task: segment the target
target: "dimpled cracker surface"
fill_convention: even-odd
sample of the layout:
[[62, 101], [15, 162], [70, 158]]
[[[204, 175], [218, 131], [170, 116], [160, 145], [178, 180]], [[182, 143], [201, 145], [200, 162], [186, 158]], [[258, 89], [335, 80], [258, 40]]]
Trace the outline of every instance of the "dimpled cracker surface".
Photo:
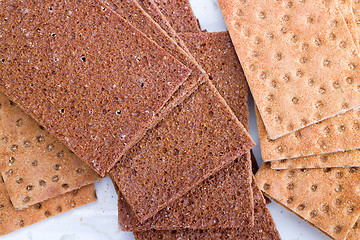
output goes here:
[[177, 107], [162, 121], [154, 128], [148, 131], [147, 135], [138, 142], [114, 167], [110, 172], [114, 180], [135, 213], [141, 223], [151, 217], [157, 212], [187, 192], [208, 177], [227, 165], [237, 157], [248, 151], [254, 144], [246, 130], [231, 111], [213, 85], [208, 82], [201, 85], [198, 90]]
[[119, 224], [123, 231], [139, 231], [152, 229], [163, 230], [170, 230], [186, 228], [193, 229], [201, 229], [224, 228], [253, 226], [254, 222], [254, 213], [253, 196], [251, 188], [251, 167], [249, 154], [244, 154], [228, 166], [216, 173], [164, 208], [142, 224], [140, 224], [124, 197], [119, 192]]
[[189, 0], [153, 0], [170, 23], [173, 28], [174, 28], [176, 32], [200, 32], [201, 30], [199, 23], [192, 10]]
[[358, 182], [360, 171], [356, 168], [338, 168], [312, 169], [272, 170], [270, 164], [264, 163], [260, 168], [255, 177], [257, 185], [268, 196], [295, 213], [328, 235], [337, 240], [344, 239], [359, 217], [360, 212], [359, 203], [360, 203]]
[[11, 203], [10, 199], [7, 192], [6, 187], [0, 176], [0, 235], [4, 235], [13, 232], [22, 228], [46, 219], [50, 217], [58, 215], [62, 213], [81, 206], [95, 201], [97, 199], [94, 186], [92, 184], [80, 188], [80, 189], [69, 192], [55, 198], [49, 199], [43, 202], [34, 205], [22, 210], [16, 210]]
[[[171, 97], [171, 98], [165, 105], [162, 111], [158, 113], [153, 121], [152, 125], [154, 125], [171, 111], [172, 108], [181, 102], [194, 91], [202, 82], [206, 81], [207, 77], [204, 71], [195, 60], [194, 57], [187, 53], [187, 49], [182, 49], [179, 44], [179, 41], [177, 42], [170, 37], [142, 8], [137, 2], [136, 0], [102, 0], [105, 6], [109, 7], [118, 14], [129, 22], [148, 37], [157, 43], [162, 48], [186, 66], [190, 68], [192, 71], [190, 75]], [[132, 147], [129, 144], [127, 148]], [[143, 135], [139, 134], [139, 138]]]
[[360, 219], [358, 219], [356, 223], [355, 223], [353, 227], [348, 234], [346, 238], [346, 240], [358, 240], [360, 237]]
[[302, 157], [289, 159], [285, 159], [277, 161], [271, 161], [271, 169], [280, 169], [301, 168], [299, 169], [306, 168], [320, 168], [343, 167], [360, 167], [360, 150], [358, 149], [356, 150], [349, 150], [340, 152], [325, 154]]
[[[211, 81], [230, 107], [238, 119], [242, 122], [244, 126], [248, 126], [248, 111], [246, 103], [248, 96], [248, 89], [245, 77], [228, 32], [215, 32], [213, 33], [204, 32], [200, 33], [179, 33], [179, 35], [186, 45], [191, 53], [208, 74]], [[247, 111], [246, 115], [242, 114]], [[246, 109], [242, 109], [243, 105]]]
[[263, 122], [256, 109], [257, 123], [261, 148], [262, 157], [264, 161], [268, 161], [277, 160], [307, 156], [336, 152], [347, 150], [358, 149], [360, 146], [360, 122], [359, 118], [360, 114], [360, 109], [353, 109], [343, 114], [327, 119], [315, 124], [299, 130], [295, 132], [274, 140], [270, 140], [267, 136]]
[[174, 239], [203, 240], [201, 239], [226, 240], [280, 240], [281, 238], [276, 228], [275, 224], [269, 211], [266, 207], [264, 199], [260, 191], [253, 181], [252, 187], [254, 196], [255, 218], [255, 222], [253, 227], [237, 228], [218, 229], [196, 230], [185, 229], [169, 231], [159, 231], [155, 230], [135, 232], [134, 235], [136, 240], [158, 240], [163, 239], [169, 240]]
[[346, 24], [336, 9], [323, 4], [330, 2], [313, 0], [303, 1], [264, 1], [220, 0], [219, 4], [222, 11], [235, 47], [254, 98], [264, 122], [269, 138], [274, 139], [319, 121], [344, 112], [358, 106], [360, 102], [359, 81], [360, 60], [355, 50], [355, 46], [348, 31]]
[[358, 51], [359, 47], [359, 43], [358, 36], [356, 30], [356, 25], [355, 18], [353, 12], [352, 4], [352, 0], [338, 0], [337, 4], [338, 10], [339, 8], [340, 13], [344, 20], [348, 28], [348, 29]]
[[20, 209], [79, 188], [99, 180], [100, 176], [86, 164], [83, 162], [58, 140], [52, 136], [5, 96], [4, 94], [0, 93], [0, 114], [1, 118], [0, 123], [0, 170], [3, 174], [4, 181], [12, 203], [15, 208]]
[[124, 152], [127, 145], [132, 143], [166, 102], [189, 75], [190, 70], [163, 50], [123, 19], [94, 0], [74, 1], [60, 0], [16, 2], [6, 0], [1, 2], [0, 20], [1, 24], [0, 51], [1, 77], [0, 89], [30, 115], [64, 143], [95, 170], [102, 175], [111, 168]]

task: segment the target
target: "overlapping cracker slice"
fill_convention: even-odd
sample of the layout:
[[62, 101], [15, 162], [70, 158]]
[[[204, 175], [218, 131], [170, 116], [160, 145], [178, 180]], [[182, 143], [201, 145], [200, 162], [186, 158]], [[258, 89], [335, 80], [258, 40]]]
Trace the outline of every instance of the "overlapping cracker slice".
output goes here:
[[240, 155], [248, 151], [254, 144], [247, 132], [228, 107], [223, 99], [211, 83], [207, 82], [201, 85], [198, 90], [177, 107], [154, 128], [148, 131], [146, 136], [139, 141], [114, 167], [110, 172], [114, 180], [132, 208], [140, 222], [143, 222], [160, 210], [187, 192], [208, 177], [227, 165]]
[[255, 213], [255, 223], [253, 227], [243, 228], [229, 228], [225, 229], [217, 228], [219, 229], [198, 230], [184, 229], [180, 230], [166, 231], [151, 230], [147, 231], [140, 231], [134, 233], [135, 239], [140, 240], [164, 239], [168, 240], [175, 239], [173, 240], [184, 239], [210, 239], [217, 240], [224, 239], [239, 240], [237, 239], [246, 240], [258, 240], [262, 239], [271, 240], [280, 240], [281, 238], [277, 230], [274, 222], [269, 211], [266, 207], [264, 199], [260, 191], [256, 185], [253, 181], [252, 187], [254, 195]]
[[78, 1], [67, 1], [63, 0], [32, 2], [15, 2], [8, 0], [2, 2], [0, 15], [3, 29], [0, 41], [0, 63], [2, 67], [0, 89], [55, 136], [61, 140], [83, 160], [103, 176], [128, 148], [132, 146], [138, 135], [144, 133], [155, 114], [161, 111], [166, 102], [190, 74], [190, 70], [133, 27], [123, 19], [94, 0]]
[[317, 169], [307, 169], [301, 170], [297, 169], [287, 170], [272, 170], [269, 164], [264, 163], [260, 168], [256, 175], [256, 182], [260, 189], [268, 196], [295, 213], [331, 237], [338, 240], [345, 238], [358, 219], [360, 214], [359, 201], [359, 187], [358, 182], [360, 171], [356, 168], [339, 168]]
[[346, 150], [359, 149], [360, 145], [360, 122], [359, 117], [360, 113], [360, 109], [355, 109], [328, 119], [277, 139], [271, 140], [267, 137], [265, 128], [262, 120], [257, 111], [257, 122], [262, 156], [264, 161], [269, 161], [315, 155], [327, 153], [338, 152]]
[[35, 204], [34, 206], [21, 210], [16, 210], [13, 206], [8, 195], [5, 184], [0, 175], [0, 235], [4, 235], [13, 232], [22, 228], [46, 219], [50, 217], [58, 215], [62, 213], [81, 206], [95, 201], [97, 199], [94, 186], [92, 184], [80, 188], [80, 189], [69, 192], [55, 198], [49, 199], [43, 202]]
[[76, 189], [94, 182], [100, 179], [99, 175], [61, 143], [40, 126], [32, 118], [27, 115], [17, 106], [7, 98], [4, 94], [0, 93], [0, 154], [1, 158], [0, 163], [0, 170], [3, 174], [4, 181], [12, 203], [16, 209], [21, 209], [45, 200], [49, 198], [53, 198], [66, 192]]
[[201, 30], [199, 23], [192, 10], [189, 0], [150, 0], [154, 1], [176, 32], [180, 33], [191, 32], [200, 32]]
[[348, 28], [348, 29], [358, 51], [359, 47], [359, 41], [358, 36], [356, 31], [357, 29], [354, 15], [353, 13], [352, 0], [340, 0], [342, 1], [337, 1], [337, 6], [340, 12], [340, 13], [344, 20]]
[[119, 222], [120, 226], [123, 231], [140, 231], [153, 229], [162, 230], [171, 230], [187, 228], [188, 229], [206, 229], [240, 227], [251, 227], [254, 223], [254, 201], [251, 186], [251, 167], [249, 154], [244, 154], [228, 166], [216, 173], [164, 208], [142, 224], [137, 219], [129, 204], [126, 201], [123, 195], [119, 192], [119, 199], [118, 203], [119, 213]]
[[342, 113], [358, 106], [360, 102], [359, 81], [360, 60], [355, 50], [355, 46], [345, 23], [336, 8], [327, 7], [328, 1], [278, 1], [274, 2], [269, 0], [261, 1], [220, 0], [219, 4], [223, 14], [251, 90], [264, 122], [269, 138], [274, 139], [325, 119]]

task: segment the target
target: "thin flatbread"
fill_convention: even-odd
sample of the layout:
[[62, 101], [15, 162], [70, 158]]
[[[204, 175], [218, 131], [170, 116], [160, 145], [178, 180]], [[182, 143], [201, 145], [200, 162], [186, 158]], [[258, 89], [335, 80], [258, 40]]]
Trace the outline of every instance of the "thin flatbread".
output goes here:
[[260, 168], [255, 177], [257, 185], [263, 191], [265, 195], [279, 203], [334, 239], [339, 240], [345, 239], [347, 235], [358, 219], [360, 214], [359, 202], [360, 203], [358, 182], [360, 171], [355, 168], [339, 168], [317, 169], [310, 169], [272, 170], [269, 163], [265, 163]]
[[64, 143], [96, 171], [103, 176], [125, 152], [127, 146], [131, 146], [139, 134], [146, 130], [148, 125], [182, 83], [186, 80], [191, 71], [123, 19], [94, 0], [76, 1], [69, 2], [64, 0], [33, 2], [15, 2], [6, 0], [1, 2], [0, 20], [2, 24], [2, 37], [0, 41], [0, 64], [2, 65], [0, 89], [22, 108], [26, 112]]
[[40, 126], [32, 118], [27, 115], [17, 106], [7, 98], [4, 94], [0, 93], [0, 114], [1, 118], [0, 123], [0, 172], [2, 172], [4, 181], [13, 206], [17, 209], [21, 209], [68, 192], [99, 180], [100, 176], [85, 163], [80, 160], [77, 156]]
[[11, 202], [7, 192], [6, 187], [1, 177], [0, 178], [0, 235], [4, 235], [41, 221], [53, 216], [55, 216], [86, 204], [96, 201], [97, 199], [94, 186], [91, 184], [72, 191], [52, 199], [49, 199], [43, 202], [22, 210], [15, 210]]
[[270, 139], [275, 139], [325, 119], [345, 112], [360, 105], [359, 82], [360, 60], [357, 54], [355, 45], [344, 21], [336, 8], [328, 5], [330, 1], [309, 0], [305, 1], [273, 1], [269, 0], [261, 1], [219, 0], [219, 4], [244, 71], [256, 104], [258, 107]]

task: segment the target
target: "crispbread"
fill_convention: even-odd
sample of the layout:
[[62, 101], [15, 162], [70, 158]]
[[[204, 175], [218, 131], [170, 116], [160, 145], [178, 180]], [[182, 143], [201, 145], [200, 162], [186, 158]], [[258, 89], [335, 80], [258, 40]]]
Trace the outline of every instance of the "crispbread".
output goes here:
[[15, 210], [8, 195], [8, 194], [4, 183], [0, 175], [0, 235], [4, 235], [15, 231], [48, 218], [92, 202], [97, 200], [94, 185], [88, 185], [64, 194], [55, 198], [49, 199], [43, 202], [22, 210]]
[[215, 32], [213, 33], [203, 32], [201, 33], [178, 33], [179, 37], [184, 41], [191, 54], [195, 57], [196, 61], [200, 64], [208, 74], [211, 81], [230, 107], [238, 119], [242, 122], [244, 126], [248, 126], [248, 108], [246, 104], [248, 96], [248, 92], [246, 80], [241, 66], [239, 62], [228, 32]]
[[250, 88], [265, 124], [269, 138], [274, 139], [348, 110], [359, 106], [360, 100], [358, 75], [360, 68], [360, 60], [355, 50], [355, 46], [344, 22], [336, 8], [331, 8], [324, 4], [330, 2], [313, 0], [301, 1], [259, 1], [221, 0], [219, 2], [233, 42], [248, 81]]
[[142, 224], [137, 219], [134, 213], [122, 194], [119, 191], [119, 199], [118, 203], [119, 211], [119, 224], [123, 231], [140, 231], [153, 229], [162, 230], [171, 230], [187, 228], [190, 229], [201, 229], [228, 228], [253, 226], [254, 222], [254, 215], [253, 195], [251, 187], [251, 167], [249, 154], [244, 154], [228, 166], [216, 173], [170, 204]]
[[355, 45], [357, 49], [357, 52], [359, 52], [359, 43], [358, 36], [356, 30], [356, 25], [354, 16], [352, 8], [352, 0], [341, 0], [340, 2], [339, 0], [337, 5], [340, 11], [340, 13], [344, 20], [347, 26], [353, 41], [354, 41]]
[[246, 130], [233, 114], [223, 99], [210, 82], [206, 82], [195, 92], [181, 104], [174, 108], [172, 112], [154, 128], [148, 131], [147, 135], [138, 142], [114, 167], [110, 173], [141, 223], [151, 217], [157, 212], [187, 192], [208, 177], [227, 165], [239, 156], [250, 150], [254, 144]]
[[255, 223], [253, 227], [245, 228], [221, 229], [198, 230], [194, 230], [186, 229], [174, 231], [160, 231], [154, 230], [138, 232], [134, 232], [135, 239], [140, 240], [155, 240], [164, 239], [169, 240], [173, 239], [176, 240], [180, 239], [197, 240], [204, 239], [211, 240], [209, 239], [218, 240], [224, 239], [231, 240], [258, 240], [262, 239], [271, 240], [279, 240], [281, 239], [274, 222], [269, 211], [266, 207], [265, 202], [263, 198], [261, 193], [253, 181], [252, 187], [254, 195], [255, 213]]
[[360, 45], [360, 2], [356, 0], [350, 0], [351, 2], [352, 13], [355, 23], [355, 34], [357, 38], [358, 42], [357, 43], [359, 47]]
[[2, 67], [0, 89], [22, 108], [26, 112], [62, 141], [83, 160], [102, 175], [111, 168], [124, 152], [126, 146], [133, 144], [133, 140], [143, 131], [172, 95], [190, 74], [190, 70], [121, 18], [95, 0], [71, 1], [60, 0], [35, 2], [15, 2], [6, 0], [1, 3], [2, 38], [0, 38], [0, 63]]
[[355, 223], [353, 227], [348, 234], [346, 238], [346, 240], [358, 240], [360, 237], [360, 219], [358, 219], [356, 223]]
[[[147, 14], [137, 2], [136, 0], [101, 0], [102, 3], [114, 11], [155, 42], [162, 48], [186, 66], [190, 68], [192, 71], [190, 75], [185, 81], [182, 86], [181, 85], [165, 105], [162, 111], [158, 113], [148, 128], [153, 126], [171, 111], [172, 108], [181, 102], [194, 91], [202, 82], [206, 81], [207, 77], [205, 72], [190, 54], [188, 54], [188, 50], [183, 45], [181, 40], [175, 41]], [[138, 140], [146, 133], [144, 130], [143, 134], [138, 134]], [[132, 145], [128, 145], [126, 149], [130, 148]], [[175, 39], [179, 39], [173, 35], [172, 35]]]
[[360, 150], [359, 149], [355, 150], [351, 150], [340, 152], [325, 154], [296, 158], [279, 160], [280, 161], [271, 161], [271, 169], [285, 169], [296, 168], [300, 169], [305, 168], [321, 168], [344, 167], [360, 167]]
[[3, 174], [4, 181], [13, 206], [17, 209], [20, 209], [57, 196], [89, 184], [99, 180], [100, 176], [61, 143], [40, 126], [17, 106], [7, 98], [4, 94], [0, 93], [0, 154], [1, 158], [0, 163], [0, 170]]
[[275, 140], [271, 140], [267, 138], [265, 128], [257, 110], [256, 111], [260, 143], [262, 156], [264, 161], [269, 161], [308, 156], [360, 148], [360, 123], [359, 119], [360, 113], [360, 109], [354, 109], [340, 115], [327, 119], [323, 121], [282, 137]]
[[358, 182], [360, 171], [355, 168], [306, 169], [302, 170], [297, 169], [287, 170], [272, 170], [269, 164], [265, 163], [260, 168], [255, 177], [257, 185], [266, 195], [275, 200], [300, 216], [336, 240], [344, 239], [359, 217], [360, 213], [359, 203], [360, 203]]
[[199, 23], [192, 10], [189, 0], [153, 0], [157, 5], [161, 11], [168, 20], [176, 32], [200, 32], [201, 30]]

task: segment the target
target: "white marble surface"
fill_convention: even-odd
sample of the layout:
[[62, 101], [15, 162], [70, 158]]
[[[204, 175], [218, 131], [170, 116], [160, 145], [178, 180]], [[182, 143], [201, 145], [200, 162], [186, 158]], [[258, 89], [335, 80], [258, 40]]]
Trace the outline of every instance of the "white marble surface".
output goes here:
[[[106, 178], [95, 184], [98, 197], [98, 201], [41, 222], [25, 228], [13, 233], [0, 237], [0, 240], [93, 240], [134, 240], [132, 233], [122, 232], [118, 230], [117, 217], [117, 196], [109, 178]], [[281, 235], [284, 240], [327, 240], [330, 239], [294, 215], [275, 203], [268, 205]], [[225, 31], [226, 27], [219, 9], [216, 0], [190, 0], [195, 14], [199, 18], [202, 29], [206, 29], [209, 31]], [[258, 145], [253, 149], [259, 164], [261, 162], [260, 149], [255, 117], [252, 100], [250, 103], [250, 133]]]

